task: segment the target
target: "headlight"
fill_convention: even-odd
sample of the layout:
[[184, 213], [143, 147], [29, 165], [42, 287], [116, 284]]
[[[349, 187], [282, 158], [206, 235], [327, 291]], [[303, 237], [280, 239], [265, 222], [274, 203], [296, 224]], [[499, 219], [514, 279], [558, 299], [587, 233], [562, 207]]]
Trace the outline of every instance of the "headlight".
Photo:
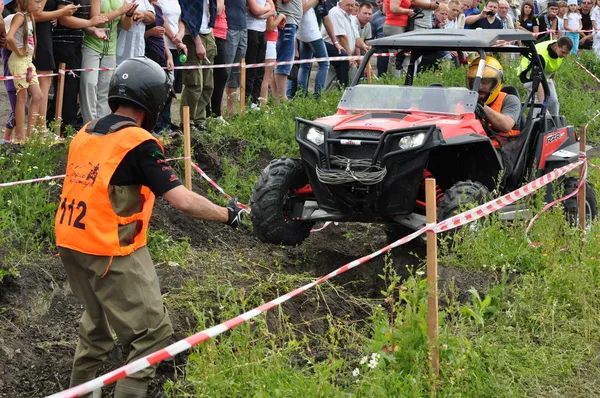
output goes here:
[[322, 145], [324, 142], [324, 132], [321, 130], [315, 127], [310, 127], [307, 132], [306, 136], [307, 140], [317, 145]]
[[425, 137], [425, 133], [419, 133], [417, 134], [409, 135], [405, 136], [400, 139], [398, 144], [401, 150], [402, 149], [406, 149], [415, 148], [420, 146], [424, 143]]

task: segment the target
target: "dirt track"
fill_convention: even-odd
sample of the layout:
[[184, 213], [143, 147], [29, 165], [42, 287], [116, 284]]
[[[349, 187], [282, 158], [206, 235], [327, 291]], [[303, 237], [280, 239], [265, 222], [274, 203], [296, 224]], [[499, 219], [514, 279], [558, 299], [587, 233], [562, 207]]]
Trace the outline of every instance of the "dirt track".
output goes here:
[[[205, 284], [204, 275], [216, 266], [222, 268], [225, 281], [250, 290], [262, 279], [266, 280], [275, 273], [294, 274], [306, 273], [311, 278], [320, 277], [348, 262], [372, 252], [385, 245], [385, 237], [380, 226], [352, 225], [331, 226], [311, 236], [303, 245], [297, 248], [285, 248], [260, 242], [248, 229], [235, 231], [226, 226], [194, 221], [180, 214], [163, 200], [158, 199], [150, 228], [164, 230], [176, 240], [188, 237], [198, 256], [196, 262], [185, 267], [172, 267], [165, 263], [157, 264], [163, 295], [176, 294], [190, 279]], [[83, 310], [70, 291], [60, 260], [51, 252], [37, 259], [30, 259], [19, 268], [21, 273], [18, 278], [7, 278], [0, 285], [0, 397], [39, 397], [68, 387], [71, 362], [77, 341], [77, 325]], [[343, 286], [344, 297], [332, 289], [323, 289], [320, 295], [309, 292], [283, 305], [283, 309], [298, 332], [322, 336], [329, 326], [320, 314], [327, 308], [334, 317], [348, 317], [353, 321], [360, 321], [369, 315], [369, 307], [360, 298], [378, 299], [383, 285], [379, 276], [384, 259], [378, 258], [332, 280], [336, 287]], [[472, 286], [484, 288], [490, 278], [489, 274], [440, 269], [441, 285], [456, 277], [464, 290]], [[180, 308], [169, 308], [175, 331], [175, 340], [188, 335], [195, 319], [192, 313]], [[218, 160], [207, 156], [198, 146], [195, 151], [196, 159], [212, 159], [210, 163], [199, 161], [200, 165], [211, 177], [219, 178]], [[122, 363], [121, 347], [117, 344], [102, 369], [102, 374], [117, 367]], [[394, 255], [395, 266], [400, 269], [406, 264], [417, 264], [418, 260], [406, 250], [398, 250]], [[234, 276], [248, 270], [248, 265], [240, 265], [245, 258], [265, 264], [250, 271], [259, 279], [248, 281]], [[0, 98], [0, 122], [6, 121], [9, 111], [7, 98], [4, 93]], [[174, 363], [170, 362], [159, 367], [158, 380], [172, 376]], [[209, 188], [203, 180], [194, 180], [194, 189], [204, 194]], [[161, 396], [161, 389], [156, 381], [149, 396]], [[412, 248], [421, 258], [425, 257], [423, 247], [418, 245]], [[175, 362], [183, 370], [186, 355], [180, 355]], [[277, 296], [274, 288], [263, 300], [269, 300]], [[207, 258], [216, 252], [221, 253], [218, 260]], [[178, 103], [174, 103], [174, 114], [178, 117]], [[268, 317], [273, 327], [277, 327], [276, 320]], [[0, 247], [0, 262], [4, 256]], [[358, 298], [345, 300], [344, 296]], [[218, 315], [218, 308], [213, 309]]]

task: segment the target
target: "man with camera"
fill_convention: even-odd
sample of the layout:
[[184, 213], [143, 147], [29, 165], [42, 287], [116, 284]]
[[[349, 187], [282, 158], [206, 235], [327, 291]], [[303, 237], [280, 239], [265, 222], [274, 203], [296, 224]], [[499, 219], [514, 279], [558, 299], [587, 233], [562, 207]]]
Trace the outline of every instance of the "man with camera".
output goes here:
[[465, 25], [469, 25], [469, 29], [475, 29], [479, 28], [484, 29], [503, 29], [503, 24], [501, 20], [496, 17], [498, 11], [499, 5], [498, 0], [488, 0], [485, 6], [480, 14], [476, 15], [471, 15], [465, 18]]

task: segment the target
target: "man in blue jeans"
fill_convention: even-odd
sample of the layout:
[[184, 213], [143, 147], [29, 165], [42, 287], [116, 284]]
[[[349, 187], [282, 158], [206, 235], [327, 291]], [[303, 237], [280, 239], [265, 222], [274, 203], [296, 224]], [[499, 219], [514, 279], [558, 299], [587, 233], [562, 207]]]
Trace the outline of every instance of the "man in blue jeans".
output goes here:
[[[303, 0], [278, 0], [278, 11], [286, 16], [286, 25], [280, 30], [276, 47], [277, 51], [277, 57], [276, 62], [288, 62], [294, 59], [296, 33], [303, 15]], [[292, 65], [277, 65], [274, 72], [274, 78], [273, 80], [275, 87], [274, 97], [279, 101], [286, 98], [286, 87], [287, 77], [290, 73]]]

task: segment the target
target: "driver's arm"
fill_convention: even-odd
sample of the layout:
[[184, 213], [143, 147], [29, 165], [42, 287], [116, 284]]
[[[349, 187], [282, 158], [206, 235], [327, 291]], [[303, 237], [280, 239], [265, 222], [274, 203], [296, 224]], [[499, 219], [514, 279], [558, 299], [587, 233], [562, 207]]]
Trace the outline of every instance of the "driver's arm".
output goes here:
[[504, 100], [501, 112], [497, 112], [485, 104], [484, 108], [487, 118], [493, 130], [500, 133], [507, 133], [513, 129], [519, 117], [521, 110], [521, 104], [519, 100], [516, 96], [509, 95]]
[[487, 116], [489, 122], [493, 130], [502, 133], [506, 133], [513, 129], [515, 125], [515, 121], [509, 116], [503, 114], [503, 113], [495, 111], [486, 105], [485, 104], [484, 109]]

